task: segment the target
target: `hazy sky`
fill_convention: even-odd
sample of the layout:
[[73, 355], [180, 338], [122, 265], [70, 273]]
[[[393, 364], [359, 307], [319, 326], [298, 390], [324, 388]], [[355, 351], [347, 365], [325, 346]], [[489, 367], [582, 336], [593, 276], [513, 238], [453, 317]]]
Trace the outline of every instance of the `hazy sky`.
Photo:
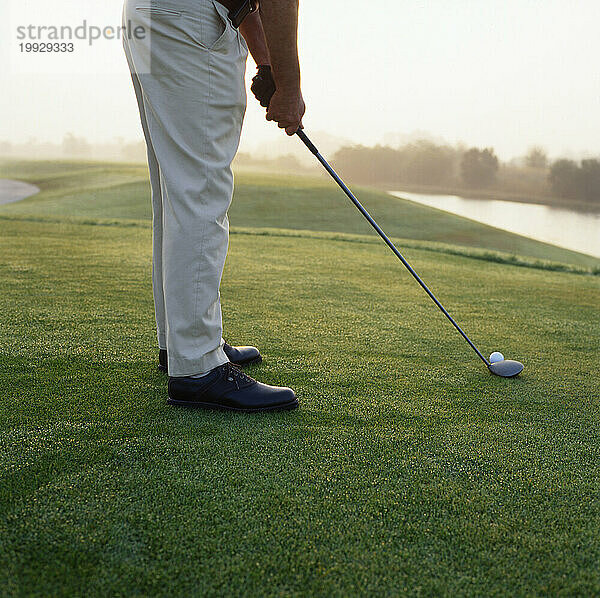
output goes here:
[[[600, 155], [600, 34], [600, 0], [301, 0], [300, 46], [304, 93], [307, 106], [306, 129], [324, 131], [367, 144], [382, 142], [386, 133], [408, 134], [419, 129], [453, 143], [459, 141], [481, 146], [494, 146], [503, 159], [522, 154], [531, 144], [543, 144], [553, 155], [586, 151]], [[90, 24], [119, 25], [122, 0], [1, 0], [0, 16], [4, 29], [1, 36], [2, 70], [0, 77], [0, 140], [60, 140], [69, 131], [95, 141], [109, 141], [119, 136], [131, 141], [140, 137], [139, 119], [119, 41], [98, 41], [90, 48], [80, 41], [72, 55], [23, 56], [19, 51], [15, 26], [77, 24], [86, 19]], [[250, 101], [242, 144], [244, 149], [282, 135], [272, 123], [267, 123], [259, 106]], [[254, 64], [249, 60], [248, 79], [253, 75]]]

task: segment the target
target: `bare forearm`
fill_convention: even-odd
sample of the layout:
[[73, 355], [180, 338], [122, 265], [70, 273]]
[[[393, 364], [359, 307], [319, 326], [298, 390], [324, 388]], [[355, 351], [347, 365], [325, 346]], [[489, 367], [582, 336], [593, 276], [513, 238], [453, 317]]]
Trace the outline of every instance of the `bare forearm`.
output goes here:
[[261, 19], [259, 12], [254, 12], [246, 17], [240, 26], [240, 31], [247, 43], [249, 51], [257, 65], [266, 65], [270, 64], [269, 52]]
[[274, 80], [278, 89], [300, 90], [300, 70], [298, 57], [297, 40], [298, 16], [298, 0], [260, 0], [260, 14], [270, 57]]

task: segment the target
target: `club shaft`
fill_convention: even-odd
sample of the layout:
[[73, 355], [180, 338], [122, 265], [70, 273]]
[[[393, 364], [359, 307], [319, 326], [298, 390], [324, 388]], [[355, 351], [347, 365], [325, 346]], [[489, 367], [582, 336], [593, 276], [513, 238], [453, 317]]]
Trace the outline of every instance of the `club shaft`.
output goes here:
[[339, 176], [321, 154], [301, 128], [296, 133], [301, 140], [327, 171], [370, 224], [403, 264], [440, 310], [448, 319], [476, 353], [483, 362], [489, 367], [488, 361], [439, 301], [404, 257], [389, 238], [342, 180]]

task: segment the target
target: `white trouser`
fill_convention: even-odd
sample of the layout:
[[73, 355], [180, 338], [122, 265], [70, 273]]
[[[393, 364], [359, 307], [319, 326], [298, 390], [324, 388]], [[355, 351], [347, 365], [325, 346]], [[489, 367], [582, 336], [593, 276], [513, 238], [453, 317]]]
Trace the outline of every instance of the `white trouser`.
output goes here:
[[228, 247], [229, 224], [227, 214], [233, 191], [233, 177], [230, 165], [237, 151], [246, 104], [244, 76], [248, 50], [244, 39], [228, 20], [226, 8], [215, 0], [125, 0], [124, 22], [129, 32], [123, 41], [132, 76], [147, 146], [153, 209], [153, 287], [159, 348], [168, 350], [168, 368], [171, 376], [201, 375], [228, 361], [223, 349], [222, 322], [219, 289]]

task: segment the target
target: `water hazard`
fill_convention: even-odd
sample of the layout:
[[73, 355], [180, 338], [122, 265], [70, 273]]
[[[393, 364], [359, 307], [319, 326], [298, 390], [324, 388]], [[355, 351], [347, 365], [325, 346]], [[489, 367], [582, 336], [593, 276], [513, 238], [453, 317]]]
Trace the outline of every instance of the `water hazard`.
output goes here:
[[401, 197], [471, 219], [486, 224], [531, 238], [600, 258], [600, 213], [588, 213], [540, 205], [508, 201], [470, 199], [449, 195], [432, 195], [395, 191], [390, 193], [397, 197]]

